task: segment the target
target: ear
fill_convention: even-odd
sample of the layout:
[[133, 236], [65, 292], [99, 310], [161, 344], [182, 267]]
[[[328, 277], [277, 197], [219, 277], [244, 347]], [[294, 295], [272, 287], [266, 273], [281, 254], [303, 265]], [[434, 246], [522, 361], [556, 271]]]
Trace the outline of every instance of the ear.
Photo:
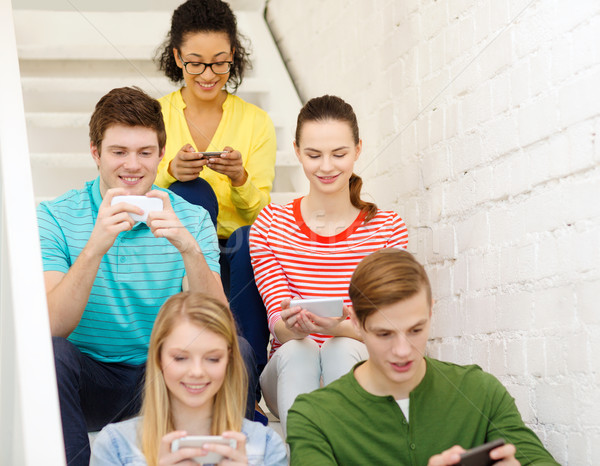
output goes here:
[[183, 64], [180, 59], [178, 50], [175, 48], [172, 49], [174, 57], [176, 63], [179, 68], [183, 69]]
[[356, 315], [352, 306], [348, 306], [349, 311], [350, 319], [355, 330], [362, 336], [364, 331]]
[[358, 143], [356, 146], [356, 155], [355, 160], [358, 160], [359, 157], [362, 152], [362, 139], [359, 139]]
[[432, 297], [432, 300], [429, 312], [429, 317], [431, 320], [432, 316], [432, 310], [435, 303], [435, 301]]
[[300, 160], [300, 150], [295, 140], [294, 139], [293, 144], [294, 150], [297, 158]]
[[100, 151], [98, 147], [90, 141], [90, 151], [93, 158], [98, 168], [99, 168], [100, 164]]
[[160, 152], [159, 156], [159, 160], [163, 160], [162, 159], [164, 156], [166, 147], [163, 147], [161, 151]]

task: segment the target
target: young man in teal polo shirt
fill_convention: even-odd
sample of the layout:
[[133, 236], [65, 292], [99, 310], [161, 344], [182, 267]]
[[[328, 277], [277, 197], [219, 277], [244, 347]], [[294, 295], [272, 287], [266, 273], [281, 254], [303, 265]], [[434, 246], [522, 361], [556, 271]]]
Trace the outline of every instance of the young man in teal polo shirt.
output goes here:
[[[47, 297], [67, 458], [69, 464], [88, 464], [90, 452], [87, 432], [134, 414], [138, 411], [150, 333], [159, 307], [171, 296], [183, 290], [202, 291], [226, 303], [219, 274], [219, 253], [217, 236], [211, 219], [205, 209], [190, 204], [171, 192], [153, 185], [158, 165], [164, 154], [166, 136], [160, 104], [138, 88], [119, 88], [108, 92], [97, 104], [90, 121], [91, 154], [99, 169], [99, 177], [79, 190], [72, 190], [52, 201], [42, 203], [37, 208]], [[144, 214], [143, 210], [127, 202], [112, 203], [113, 197], [123, 195], [136, 195], [161, 199], [164, 209], [149, 213], [146, 222], [132, 220], [131, 214]]]
[[356, 464], [445, 466], [459, 463], [462, 451], [502, 437], [507, 443], [492, 450], [488, 456], [504, 465], [557, 465], [538, 438], [523, 422], [512, 397], [497, 379], [474, 365], [461, 366], [424, 357], [429, 334], [433, 303], [430, 285], [425, 270], [408, 252], [396, 249], [383, 249], [367, 257], [360, 263], [352, 276], [349, 293], [353, 304], [352, 321], [368, 349], [369, 358], [364, 362], [357, 364], [351, 372], [324, 388], [298, 397], [288, 414], [287, 441], [290, 445], [292, 465]]

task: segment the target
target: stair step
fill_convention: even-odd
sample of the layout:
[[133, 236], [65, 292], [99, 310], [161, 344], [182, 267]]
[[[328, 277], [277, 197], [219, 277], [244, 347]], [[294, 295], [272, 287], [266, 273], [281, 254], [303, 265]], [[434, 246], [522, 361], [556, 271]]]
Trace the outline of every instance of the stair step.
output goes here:
[[[150, 95], [158, 98], [176, 90], [180, 86], [173, 85], [166, 77], [119, 74], [108, 77], [100, 77], [26, 76], [21, 79], [26, 112], [50, 112], [60, 109], [66, 112], [90, 112], [100, 98], [110, 90], [118, 87], [129, 86], [137, 86], [144, 90]], [[268, 111], [268, 99], [269, 89], [264, 87], [261, 81], [255, 78], [249, 78], [244, 81], [237, 94], [243, 99], [256, 105]]]

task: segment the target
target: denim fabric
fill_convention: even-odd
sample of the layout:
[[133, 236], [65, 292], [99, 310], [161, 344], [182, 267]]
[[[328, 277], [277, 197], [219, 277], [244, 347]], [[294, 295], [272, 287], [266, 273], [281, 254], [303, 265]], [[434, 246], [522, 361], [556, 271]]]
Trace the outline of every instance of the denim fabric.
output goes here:
[[[105, 466], [122, 465], [139, 466], [146, 465], [145, 459], [139, 447], [138, 438], [138, 429], [142, 418], [139, 417], [122, 422], [106, 426], [97, 437], [93, 445], [90, 466]], [[270, 428], [258, 423], [244, 419], [241, 431], [247, 436], [246, 451], [249, 465], [284, 466], [288, 465], [286, 448], [280, 436]]]

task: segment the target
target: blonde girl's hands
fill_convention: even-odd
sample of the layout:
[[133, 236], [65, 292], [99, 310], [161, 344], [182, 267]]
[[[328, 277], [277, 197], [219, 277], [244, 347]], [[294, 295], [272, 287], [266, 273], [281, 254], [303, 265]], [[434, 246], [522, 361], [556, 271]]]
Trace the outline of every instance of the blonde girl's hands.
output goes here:
[[198, 177], [200, 173], [209, 160], [200, 157], [200, 156], [193, 146], [189, 144], [185, 144], [171, 161], [168, 167], [168, 172], [179, 181], [185, 182], [193, 180]]
[[159, 466], [170, 466], [174, 465], [181, 466], [197, 466], [197, 463], [192, 459], [205, 454], [204, 448], [182, 448], [174, 452], [171, 452], [171, 445], [174, 440], [186, 436], [188, 432], [182, 431], [173, 431], [162, 437], [159, 447], [158, 458], [158, 462]]
[[248, 463], [246, 452], [246, 435], [240, 432], [231, 431], [227, 431], [222, 433], [222, 437], [234, 439], [236, 440], [236, 447], [235, 449], [223, 444], [205, 444], [202, 448], [208, 452], [214, 452], [223, 456], [223, 458], [218, 464], [221, 466], [247, 465]]
[[246, 182], [248, 175], [243, 165], [243, 161], [241, 153], [229, 146], [225, 146], [223, 150], [224, 153], [219, 157], [212, 157], [208, 159], [207, 164], [209, 168], [219, 173], [229, 177], [233, 186], [241, 186]]

